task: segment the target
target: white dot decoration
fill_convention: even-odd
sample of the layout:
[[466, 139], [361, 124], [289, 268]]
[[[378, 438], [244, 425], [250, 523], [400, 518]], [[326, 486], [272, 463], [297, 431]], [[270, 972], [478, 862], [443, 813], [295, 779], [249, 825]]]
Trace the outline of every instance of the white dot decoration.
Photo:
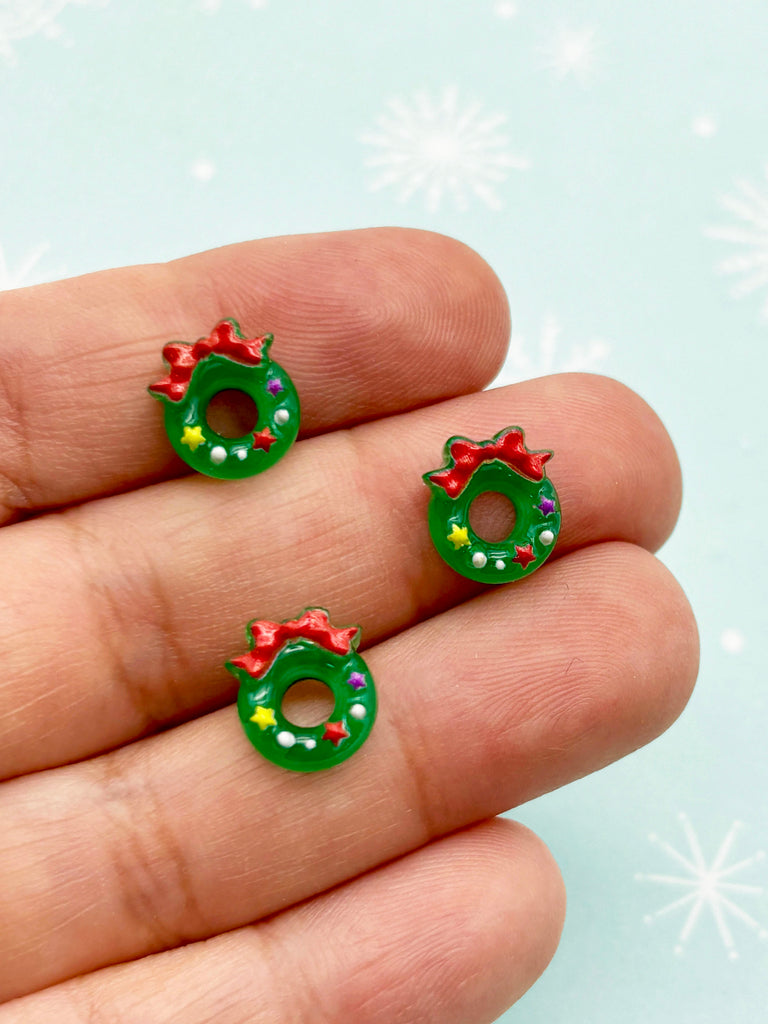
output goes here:
[[313, 750], [316, 746], [316, 741], [313, 739], [307, 739], [304, 745], [307, 750]]
[[475, 568], [483, 568], [487, 563], [487, 556], [482, 552], [475, 552], [472, 557], [472, 563]]
[[539, 535], [539, 540], [544, 544], [548, 546], [554, 542], [555, 536], [552, 530], [543, 530]]
[[504, 570], [506, 566], [505, 560], [499, 559], [495, 561], [495, 568], [500, 571]]
[[278, 409], [274, 415], [274, 419], [277, 424], [283, 425], [289, 421], [290, 415], [287, 409]]
[[246, 459], [248, 453], [246, 449], [238, 449], [236, 453], [237, 457], [242, 461]]
[[350, 707], [349, 712], [352, 717], [358, 720], [362, 720], [366, 714], [366, 709], [364, 705], [359, 703], [356, 703]]
[[296, 737], [291, 733], [287, 731], [280, 731], [276, 737], [277, 743], [284, 748], [290, 748], [296, 744]]
[[216, 465], [222, 464], [227, 459], [227, 453], [225, 448], [221, 446], [214, 446], [210, 452], [210, 461]]

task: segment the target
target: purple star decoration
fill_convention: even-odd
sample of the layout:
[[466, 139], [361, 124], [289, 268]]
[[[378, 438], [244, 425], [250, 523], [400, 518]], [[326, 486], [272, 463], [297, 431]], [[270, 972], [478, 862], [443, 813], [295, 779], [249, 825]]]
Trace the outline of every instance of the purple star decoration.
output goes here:
[[358, 672], [352, 672], [347, 682], [355, 691], [366, 687], [366, 681], [364, 675]]
[[537, 507], [541, 510], [544, 515], [548, 515], [554, 512], [555, 508], [555, 504], [554, 500], [547, 498], [543, 498]]
[[284, 386], [278, 377], [270, 380], [267, 384], [267, 389], [270, 394], [274, 396], [278, 394], [284, 390]]

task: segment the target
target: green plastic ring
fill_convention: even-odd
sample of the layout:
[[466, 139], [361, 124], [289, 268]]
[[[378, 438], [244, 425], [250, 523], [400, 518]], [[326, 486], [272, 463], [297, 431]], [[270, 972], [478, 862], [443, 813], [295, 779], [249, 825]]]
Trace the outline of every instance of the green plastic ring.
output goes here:
[[[556, 490], [544, 471], [544, 463], [553, 455], [551, 451], [530, 452], [525, 446], [523, 431], [518, 427], [508, 427], [489, 440], [478, 442], [459, 436], [450, 437], [444, 448], [445, 466], [423, 476], [432, 493], [428, 513], [429, 531], [436, 549], [447, 564], [462, 575], [482, 583], [505, 583], [515, 581], [534, 572], [551, 554], [560, 529], [561, 515]], [[469, 521], [470, 507], [475, 499], [484, 492], [499, 492], [511, 501], [515, 510], [515, 526], [508, 538], [498, 542], [485, 541], [474, 532]]]
[[[163, 357], [169, 365], [169, 375], [149, 388], [151, 394], [163, 402], [166, 433], [175, 451], [193, 470], [218, 479], [239, 479], [251, 476], [270, 468], [287, 452], [298, 434], [300, 415], [299, 398], [290, 376], [267, 355], [274, 336], [270, 334], [250, 339], [244, 337], [236, 320], [228, 319], [220, 322], [208, 337], [199, 339], [194, 345], [178, 342], [167, 344], [163, 350]], [[253, 400], [257, 410], [257, 421], [252, 431], [240, 437], [228, 438], [218, 434], [207, 424], [206, 411], [215, 394], [232, 389], [243, 392]]]
[[[335, 630], [329, 623], [325, 609], [307, 609], [299, 619], [278, 623], [254, 620], [247, 626], [250, 652], [229, 662], [225, 665], [239, 681], [238, 713], [247, 737], [259, 753], [281, 767], [297, 771], [309, 772], [330, 768], [348, 759], [368, 738], [376, 716], [377, 700], [374, 682], [366, 663], [356, 651], [361, 630], [355, 626]], [[291, 686], [303, 679], [318, 679], [330, 689], [334, 698], [334, 708], [327, 721], [315, 726], [298, 726], [287, 719], [281, 709], [283, 698]]]

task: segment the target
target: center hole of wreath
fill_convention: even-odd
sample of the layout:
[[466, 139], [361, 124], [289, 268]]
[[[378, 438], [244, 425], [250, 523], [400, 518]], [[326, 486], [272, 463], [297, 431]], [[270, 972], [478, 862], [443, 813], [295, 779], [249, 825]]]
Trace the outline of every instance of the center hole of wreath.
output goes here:
[[475, 534], [484, 541], [492, 543], [497, 543], [505, 540], [510, 537], [514, 530], [516, 522], [516, 513], [514, 504], [509, 498], [499, 492], [487, 491], [478, 495], [471, 503], [469, 511], [469, 523]]
[[252, 433], [258, 421], [258, 409], [253, 399], [245, 392], [235, 389], [227, 389], [217, 393], [208, 404], [205, 415], [208, 426], [219, 436], [230, 439], [240, 437]]
[[308, 678], [299, 680], [290, 686], [283, 698], [281, 710], [285, 718], [294, 725], [302, 727], [313, 727], [328, 721], [335, 705], [333, 693], [325, 683], [316, 679]]

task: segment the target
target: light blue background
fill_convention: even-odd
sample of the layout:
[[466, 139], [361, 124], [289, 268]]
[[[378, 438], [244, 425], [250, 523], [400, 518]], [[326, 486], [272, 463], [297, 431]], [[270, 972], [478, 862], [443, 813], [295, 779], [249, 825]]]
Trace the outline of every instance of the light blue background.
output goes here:
[[[561, 950], [544, 978], [505, 1019], [534, 1024], [756, 1021], [768, 1019], [768, 845], [766, 725], [766, 528], [765, 392], [768, 311], [768, 7], [756, 0], [650, 0], [634, 5], [610, 0], [324, 0], [208, 1], [7, 0], [0, 4], [0, 285], [8, 287], [125, 263], [155, 261], [254, 236], [392, 223], [429, 228], [457, 236], [479, 250], [498, 271], [511, 297], [516, 338], [501, 380], [577, 367], [612, 374], [634, 387], [658, 409], [679, 447], [687, 491], [680, 527], [661, 555], [685, 585], [702, 629], [703, 659], [699, 688], [682, 719], [663, 739], [614, 767], [523, 808], [518, 815], [546, 838], [563, 868], [571, 899]], [[692, 904], [654, 915], [687, 892], [707, 895], [694, 865], [691, 834], [702, 849], [699, 876], [731, 836], [711, 898], [731, 898], [720, 924], [707, 903], [689, 935], [681, 935]], [[401, 194], [424, 152], [436, 159], [406, 202]], [[370, 161], [396, 156], [394, 185], [374, 188], [382, 170]], [[454, 175], [466, 202], [439, 185], [447, 171]], [[495, 167], [499, 177], [484, 196], [473, 189]], [[690, 888], [637, 875], [688, 877]]]

